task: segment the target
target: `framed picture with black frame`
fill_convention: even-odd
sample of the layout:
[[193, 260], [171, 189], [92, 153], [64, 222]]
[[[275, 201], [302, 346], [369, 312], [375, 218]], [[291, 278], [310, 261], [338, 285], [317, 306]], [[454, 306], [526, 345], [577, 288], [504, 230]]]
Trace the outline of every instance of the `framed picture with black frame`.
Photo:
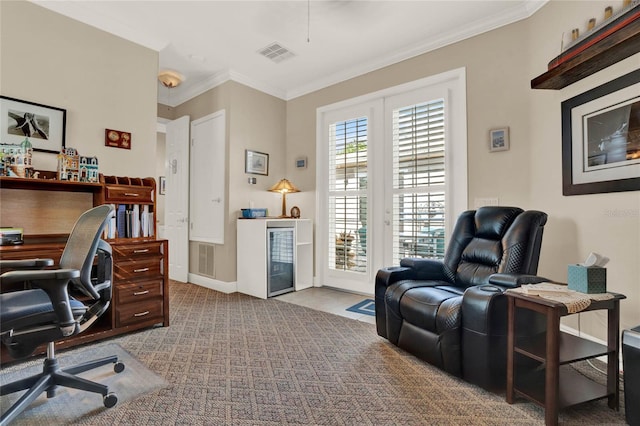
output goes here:
[[595, 88], [562, 102], [562, 151], [563, 195], [576, 195], [640, 190], [640, 70], [636, 70]]
[[43, 152], [58, 153], [65, 147], [66, 117], [66, 110], [64, 109], [4, 96], [0, 96], [0, 142], [10, 144], [19, 144], [28, 138], [34, 150]]

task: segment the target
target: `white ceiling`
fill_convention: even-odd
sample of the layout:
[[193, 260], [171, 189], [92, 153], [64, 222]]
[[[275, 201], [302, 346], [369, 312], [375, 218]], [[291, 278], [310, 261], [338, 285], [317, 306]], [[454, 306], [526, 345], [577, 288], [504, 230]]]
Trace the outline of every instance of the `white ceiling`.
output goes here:
[[[233, 80], [286, 100], [296, 97], [507, 24], [529, 17], [548, 0], [423, 0], [357, 1], [343, 0], [241, 1], [101, 1], [91, 0], [73, 1], [31, 0], [36, 4], [158, 51], [160, 70], [169, 69], [177, 71], [185, 77], [184, 84], [171, 90], [159, 85], [158, 98], [160, 102], [175, 106], [227, 80]], [[296, 54], [291, 58], [276, 64], [257, 52], [275, 41]]]

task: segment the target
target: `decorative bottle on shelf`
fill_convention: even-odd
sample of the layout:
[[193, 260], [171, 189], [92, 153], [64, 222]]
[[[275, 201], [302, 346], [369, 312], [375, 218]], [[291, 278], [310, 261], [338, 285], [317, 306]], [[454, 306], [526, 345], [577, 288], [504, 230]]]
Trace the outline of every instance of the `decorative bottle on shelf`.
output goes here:
[[[33, 150], [32, 145], [27, 136], [21, 144], [22, 156], [22, 168], [17, 172], [20, 177], [30, 178], [32, 174], [33, 169], [32, 160], [32, 156]], [[20, 168], [20, 163], [16, 165]]]

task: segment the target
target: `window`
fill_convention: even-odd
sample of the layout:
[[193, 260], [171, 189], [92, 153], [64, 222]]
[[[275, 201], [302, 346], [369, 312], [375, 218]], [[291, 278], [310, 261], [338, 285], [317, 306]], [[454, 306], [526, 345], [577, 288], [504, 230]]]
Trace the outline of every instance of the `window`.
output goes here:
[[361, 117], [331, 124], [329, 132], [329, 228], [329, 268], [339, 270], [366, 271], [367, 262], [366, 255], [367, 195], [367, 164], [368, 144], [367, 140], [368, 122], [367, 117]]

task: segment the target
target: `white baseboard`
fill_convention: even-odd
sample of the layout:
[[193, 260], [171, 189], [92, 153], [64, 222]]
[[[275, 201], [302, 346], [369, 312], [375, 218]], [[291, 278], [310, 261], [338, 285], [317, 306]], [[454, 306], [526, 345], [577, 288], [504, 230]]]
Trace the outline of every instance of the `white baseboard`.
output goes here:
[[237, 291], [237, 282], [225, 282], [195, 274], [189, 273], [188, 276], [188, 281], [191, 283], [214, 290], [229, 294]]

